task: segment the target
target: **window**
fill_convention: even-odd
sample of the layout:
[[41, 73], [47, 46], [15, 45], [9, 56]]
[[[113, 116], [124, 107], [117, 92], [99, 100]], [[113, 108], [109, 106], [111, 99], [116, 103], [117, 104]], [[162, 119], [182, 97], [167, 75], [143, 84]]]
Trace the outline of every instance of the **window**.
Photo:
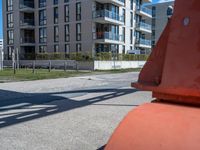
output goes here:
[[46, 5], [46, 0], [39, 0], [39, 8], [45, 7]]
[[152, 8], [152, 17], [156, 17], [156, 7], [154, 5]]
[[133, 30], [131, 28], [130, 33], [130, 43], [133, 44]]
[[8, 32], [7, 30], [7, 39], [8, 45], [13, 44], [14, 44], [14, 31], [13, 30], [9, 30]]
[[65, 44], [65, 53], [68, 54], [70, 53], [70, 45], [69, 44]]
[[12, 54], [14, 50], [14, 47], [12, 46], [10, 47], [8, 47], [7, 50], [7, 55], [8, 53], [7, 59], [10, 60], [12, 59]]
[[76, 52], [78, 53], [82, 51], [82, 48], [80, 43], [79, 43], [77, 44], [76, 45]]
[[130, 24], [132, 28], [133, 26], [133, 12], [131, 12], [130, 15]]
[[39, 46], [39, 53], [43, 53], [47, 52], [47, 46], [45, 45], [41, 45], [43, 46]]
[[76, 19], [77, 21], [81, 20], [81, 2], [77, 2], [79, 3], [76, 3]]
[[42, 43], [46, 43], [47, 41], [47, 32], [46, 28], [40, 28], [39, 31], [39, 42]]
[[65, 3], [68, 3], [70, 1], [68, 0], [64, 0]]
[[58, 0], [54, 0], [54, 5], [58, 5]]
[[59, 52], [59, 46], [58, 45], [54, 45], [54, 51], [55, 53]]
[[55, 26], [54, 29], [54, 42], [58, 42], [59, 40], [59, 30], [58, 26]]
[[7, 11], [13, 11], [13, 0], [7, 0]]
[[126, 10], [124, 8], [122, 13], [124, 24], [126, 21]]
[[130, 0], [131, 6], [130, 4], [130, 9], [133, 10], [133, 0]]
[[39, 13], [39, 25], [46, 25], [47, 21], [46, 16], [46, 10], [40, 10]]
[[77, 41], [81, 41], [81, 25], [82, 24], [78, 23], [76, 25], [76, 39]]
[[7, 13], [7, 27], [9, 28], [13, 28], [14, 27], [13, 18], [13, 13], [9, 13], [8, 15]]
[[54, 24], [58, 24], [58, 7], [54, 7]]
[[126, 31], [125, 33], [125, 27], [123, 27], [122, 30], [123, 38], [123, 42], [125, 42], [125, 35]]
[[65, 22], [69, 22], [69, 5], [65, 5]]
[[65, 42], [69, 42], [70, 40], [70, 34], [69, 25], [65, 25]]

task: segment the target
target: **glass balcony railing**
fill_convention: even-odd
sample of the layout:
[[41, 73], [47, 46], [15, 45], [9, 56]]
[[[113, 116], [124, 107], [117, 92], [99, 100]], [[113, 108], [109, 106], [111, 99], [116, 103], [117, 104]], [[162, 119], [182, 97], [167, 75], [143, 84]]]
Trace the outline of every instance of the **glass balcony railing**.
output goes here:
[[97, 10], [99, 11], [94, 11], [93, 14], [93, 18], [105, 18], [106, 17], [117, 21], [124, 22], [124, 17], [114, 12], [107, 10]]
[[125, 0], [116, 0], [123, 3], [125, 3]]
[[27, 8], [34, 8], [34, 1], [20, 1], [20, 7], [19, 5], [20, 9]]
[[152, 28], [151, 25], [143, 22], [141, 22], [137, 24], [137, 27], [142, 28], [148, 30], [150, 30], [151, 32]]
[[93, 38], [98, 40], [99, 39], [106, 39], [115, 41], [119, 41], [123, 42], [124, 40], [123, 41], [123, 36], [115, 33], [109, 32], [97, 32], [93, 33]]
[[24, 19], [20, 21], [20, 25], [23, 26], [34, 26], [34, 20], [32, 19]]
[[142, 45], [151, 46], [152, 45], [151, 42], [152, 44], [151, 40], [148, 40], [140, 38], [136, 43]]
[[148, 8], [144, 7], [138, 7], [138, 10], [143, 12], [147, 14], [152, 16], [152, 10]]

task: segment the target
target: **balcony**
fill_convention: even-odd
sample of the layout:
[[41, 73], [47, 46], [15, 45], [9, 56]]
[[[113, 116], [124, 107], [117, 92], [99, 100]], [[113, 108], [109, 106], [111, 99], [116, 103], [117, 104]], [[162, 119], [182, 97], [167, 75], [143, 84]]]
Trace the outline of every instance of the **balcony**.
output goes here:
[[93, 14], [94, 21], [100, 23], [104, 23], [102, 24], [107, 23], [112, 23], [118, 25], [123, 25], [124, 23], [124, 17], [118, 14], [108, 10], [97, 10], [99, 11], [94, 11]]
[[143, 22], [141, 22], [137, 24], [136, 29], [136, 30], [148, 33], [152, 34], [150, 33], [152, 33], [152, 29], [150, 24], [147, 24]]
[[151, 49], [152, 45], [152, 44], [151, 40], [148, 40], [140, 38], [140, 39], [136, 41], [136, 47], [147, 48]]
[[119, 44], [123, 44], [124, 40], [123, 41], [123, 36], [115, 33], [109, 32], [96, 32], [94, 33], [93, 34], [93, 39], [94, 39], [96, 43], [104, 43]]
[[24, 20], [20, 20], [20, 27], [26, 29], [26, 28], [30, 29], [35, 28], [34, 24], [34, 20], [32, 19], [22, 19]]
[[19, 6], [19, 7], [21, 11], [30, 12], [34, 11], [34, 1], [27, 1], [21, 0]]
[[21, 38], [21, 45], [24, 46], [32, 46], [33, 45], [34, 46], [35, 45], [35, 41], [34, 37], [25, 37]]
[[96, 0], [97, 2], [102, 3], [109, 3], [119, 6], [124, 6], [125, 4], [125, 0]]
[[152, 10], [148, 8], [144, 7], [139, 7], [136, 12], [138, 14], [144, 17], [151, 18], [152, 18]]

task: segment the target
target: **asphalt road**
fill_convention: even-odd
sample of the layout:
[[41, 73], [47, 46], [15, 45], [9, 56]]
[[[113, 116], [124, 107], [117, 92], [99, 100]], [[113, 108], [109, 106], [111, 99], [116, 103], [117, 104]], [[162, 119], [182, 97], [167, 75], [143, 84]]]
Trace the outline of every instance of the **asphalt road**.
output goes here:
[[98, 75], [61, 79], [34, 81], [11, 83], [0, 83], [0, 150], [95, 150], [100, 148], [107, 143], [108, 140], [114, 130], [126, 114], [131, 110], [141, 104], [151, 101], [151, 93], [139, 91], [130, 87], [130, 83], [136, 81], [138, 77], [138, 73], [124, 73], [120, 74]]

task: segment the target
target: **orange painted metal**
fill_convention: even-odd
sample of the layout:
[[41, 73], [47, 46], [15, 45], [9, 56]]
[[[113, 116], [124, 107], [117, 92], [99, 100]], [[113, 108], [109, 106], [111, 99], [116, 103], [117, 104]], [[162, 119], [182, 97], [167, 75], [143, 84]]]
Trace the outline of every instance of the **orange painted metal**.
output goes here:
[[146, 104], [139, 107], [130, 112], [120, 124], [112, 136], [110, 140], [107, 145], [106, 150], [200, 150], [200, 109], [198, 108], [173, 105], [154, 103]]
[[175, 5], [175, 10], [173, 15], [160, 39], [157, 45], [153, 51], [147, 63], [141, 72], [138, 83], [134, 83], [133, 86], [143, 90], [153, 91], [153, 96], [159, 99], [176, 102], [198, 104], [200, 103], [200, 18], [199, 20], [200, 12], [200, 0], [176, 0]]
[[113, 134], [106, 147], [106, 150], [200, 150], [200, 111], [199, 107], [200, 101], [200, 0], [176, 0], [175, 2], [174, 13], [167, 25], [157, 44], [144, 67], [140, 73], [138, 83], [133, 83], [132, 86], [144, 90], [153, 92], [153, 97], [157, 99], [157, 103], [145, 104], [130, 112], [120, 124]]

